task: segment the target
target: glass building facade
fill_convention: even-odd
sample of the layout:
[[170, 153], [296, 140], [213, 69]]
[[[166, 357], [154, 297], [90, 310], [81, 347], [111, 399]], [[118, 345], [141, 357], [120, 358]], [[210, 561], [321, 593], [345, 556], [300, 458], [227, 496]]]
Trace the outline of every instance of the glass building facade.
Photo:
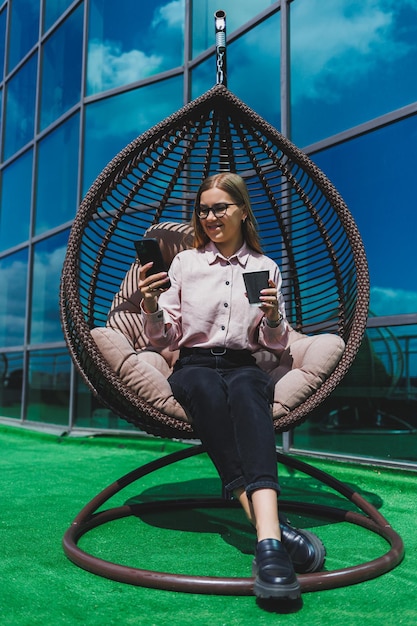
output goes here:
[[130, 426], [110, 413], [90, 393], [72, 367], [59, 322], [59, 283], [69, 230], [80, 201], [102, 168], [131, 140], [215, 84], [214, 11], [222, 9], [227, 13], [229, 89], [312, 157], [341, 192], [359, 226], [368, 256], [371, 281], [371, 304], [367, 334], [353, 368], [336, 391], [295, 434], [295, 448], [409, 464], [417, 464], [417, 282], [416, 255], [417, 209], [413, 182], [417, 151], [417, 3], [413, 0], [283, 0], [276, 2], [269, 0], [119, 0], [0, 0], [0, 400], [2, 422], [41, 427], [52, 425], [63, 431], [78, 429], [132, 430]]

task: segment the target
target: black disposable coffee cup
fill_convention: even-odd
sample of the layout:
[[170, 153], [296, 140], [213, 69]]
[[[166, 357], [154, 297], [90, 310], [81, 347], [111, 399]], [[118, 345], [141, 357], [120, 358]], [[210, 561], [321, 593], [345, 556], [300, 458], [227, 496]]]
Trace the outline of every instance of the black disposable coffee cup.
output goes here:
[[254, 306], [258, 306], [263, 303], [260, 300], [260, 291], [269, 287], [268, 281], [269, 277], [269, 270], [258, 270], [260, 271], [247, 272], [243, 273], [243, 277], [246, 289], [247, 296], [250, 304]]

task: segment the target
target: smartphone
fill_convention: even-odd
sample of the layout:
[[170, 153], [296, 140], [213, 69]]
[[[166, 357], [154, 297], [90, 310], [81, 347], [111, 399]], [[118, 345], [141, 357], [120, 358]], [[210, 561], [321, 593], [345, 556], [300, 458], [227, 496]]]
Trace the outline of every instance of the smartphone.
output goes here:
[[[134, 243], [141, 266], [153, 261], [153, 266], [148, 271], [147, 275], [156, 274], [162, 272], [166, 272], [167, 268], [164, 262], [159, 245], [156, 239], [149, 238], [136, 241]], [[164, 289], [168, 289], [171, 285], [169, 281], [164, 285]]]

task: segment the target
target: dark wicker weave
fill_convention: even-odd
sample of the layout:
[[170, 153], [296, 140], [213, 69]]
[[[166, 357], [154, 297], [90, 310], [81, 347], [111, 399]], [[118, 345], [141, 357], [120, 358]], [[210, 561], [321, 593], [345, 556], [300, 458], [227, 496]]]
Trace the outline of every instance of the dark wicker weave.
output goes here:
[[115, 413], [147, 432], [163, 436], [193, 438], [192, 426], [164, 415], [132, 392], [110, 368], [93, 341], [89, 330], [96, 326], [104, 326], [111, 301], [134, 257], [133, 241], [140, 238], [150, 225], [163, 221], [189, 221], [193, 208], [193, 201], [199, 185], [207, 175], [232, 169], [246, 180], [262, 238], [265, 253], [279, 263], [283, 278], [283, 289], [289, 321], [295, 329], [307, 333], [334, 332], [346, 341], [346, 349], [336, 369], [313, 395], [283, 418], [275, 422], [276, 431], [289, 430], [302, 421], [339, 383], [353, 362], [361, 342], [367, 321], [369, 286], [366, 256], [358, 230], [342, 198], [320, 169], [302, 152], [231, 93], [224, 85], [218, 84], [209, 91], [139, 137], [118, 154], [97, 178], [80, 206], [71, 231], [61, 282], [61, 313], [65, 337], [74, 361], [87, 384]]

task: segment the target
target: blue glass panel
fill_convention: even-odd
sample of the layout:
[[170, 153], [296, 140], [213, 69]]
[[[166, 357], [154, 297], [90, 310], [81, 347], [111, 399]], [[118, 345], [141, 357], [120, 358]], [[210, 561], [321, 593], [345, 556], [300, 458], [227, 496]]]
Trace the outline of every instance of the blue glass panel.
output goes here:
[[113, 0], [91, 0], [89, 19], [87, 85], [87, 93], [92, 94], [131, 83], [163, 71], [183, 65], [183, 37], [185, 6], [184, 0], [143, 2], [139, 3], [135, 0], [126, 0], [117, 4], [117, 11]]
[[2, 182], [0, 212], [0, 251], [5, 250], [25, 241], [27, 241], [30, 235], [30, 213], [32, 184], [32, 150], [29, 150], [6, 168], [2, 171]]
[[363, 239], [369, 262], [371, 282], [371, 311], [377, 315], [390, 315], [417, 312], [416, 245], [417, 219], [414, 184], [417, 155], [417, 115], [332, 148], [313, 155], [313, 160], [326, 172], [348, 204], [357, 223]]
[[26, 289], [28, 262], [28, 251], [25, 249], [8, 256], [0, 260], [0, 347], [6, 347], [22, 345], [24, 341], [25, 325], [26, 299]]
[[101, 403], [99, 398], [92, 394], [91, 390], [87, 386], [78, 374], [76, 377], [77, 386], [75, 398], [75, 425], [79, 428], [91, 428], [103, 430], [110, 429], [116, 429], [119, 431], [125, 430], [130, 431], [135, 430], [135, 427], [130, 424], [125, 420], [120, 418], [116, 415], [108, 408]]
[[226, 29], [229, 34], [253, 18], [274, 3], [274, 0], [256, 0], [256, 2], [249, 0], [244, 2], [240, 0], [238, 8], [236, 5], [236, 0], [201, 0], [193, 0], [192, 13], [192, 54], [193, 58], [211, 46], [215, 44], [215, 28], [214, 13], [220, 9], [226, 12]]
[[32, 344], [61, 341], [63, 337], [60, 323], [58, 302], [60, 278], [68, 239], [69, 231], [65, 231], [36, 244], [34, 251], [34, 258], [32, 304], [31, 339]]
[[0, 353], [0, 414], [5, 417], [11, 418], [20, 419], [21, 415], [22, 390], [23, 378], [23, 352], [8, 352], [6, 353]]
[[[402, 395], [410, 400], [414, 400], [414, 405], [410, 403], [409, 409], [414, 408], [412, 418], [417, 415], [416, 407], [417, 399], [417, 387], [416, 383], [417, 379], [417, 325], [411, 325], [407, 326], [400, 326], [391, 328], [392, 333], [394, 334], [398, 343], [398, 349], [402, 356], [402, 375], [398, 384], [402, 389]], [[416, 452], [415, 456], [417, 456], [417, 447]]]
[[193, 69], [191, 73], [191, 98], [194, 99], [201, 95], [211, 88], [216, 83], [216, 60], [214, 55], [213, 55]]
[[78, 203], [77, 192], [78, 168], [79, 124], [79, 115], [76, 114], [50, 134], [39, 143], [36, 194], [36, 205], [35, 234], [39, 234], [66, 222], [74, 217]]
[[44, 32], [48, 30], [53, 24], [72, 3], [73, 0], [44, 0]]
[[5, 48], [6, 24], [7, 20], [7, 9], [5, 8], [0, 14], [0, 80], [4, 79], [3, 78], [4, 72]]
[[327, 400], [314, 411], [310, 419], [295, 431], [297, 447], [316, 450], [331, 450], [333, 454], [345, 454], [409, 462], [417, 460], [416, 433], [417, 398], [416, 389], [417, 361], [417, 325], [372, 328], [367, 330], [358, 355], [346, 376]]
[[[280, 15], [276, 14], [227, 46], [227, 87], [239, 98], [275, 127], [279, 129], [281, 124], [280, 117]], [[192, 87], [191, 91], [193, 99], [201, 95], [216, 83], [216, 60], [214, 55], [192, 69]]]
[[228, 46], [227, 50], [228, 88], [242, 100], [275, 127], [280, 129], [280, 14], [277, 13]]
[[56, 350], [34, 351], [29, 354], [29, 371], [27, 412], [26, 416], [28, 420], [46, 423], [61, 424], [69, 424], [69, 396], [71, 361], [66, 348]]
[[80, 100], [81, 90], [82, 49], [83, 29], [83, 8], [81, 4], [45, 43], [42, 52], [42, 73], [40, 125], [42, 130], [59, 117]]
[[10, 36], [8, 66], [9, 71], [13, 69], [17, 64], [29, 51], [34, 46], [38, 39], [39, 33], [39, 20], [40, 4], [39, 0], [14, 0], [11, 4], [11, 15]]
[[4, 159], [8, 158], [27, 143], [33, 139], [36, 89], [37, 54], [32, 56], [12, 79], [8, 83], [6, 89], [6, 116], [4, 150]]
[[182, 77], [178, 77], [133, 90], [89, 105], [86, 109], [84, 146], [85, 144], [84, 161], [83, 188], [85, 192], [106, 164], [133, 139], [174, 112], [182, 106]]
[[293, 139], [297, 145], [305, 146], [408, 104], [417, 100], [417, 82], [414, 77], [417, 63], [417, 4], [410, 2], [388, 2], [381, 0], [366, 2], [347, 0], [298, 0], [291, 4], [292, 107]]

